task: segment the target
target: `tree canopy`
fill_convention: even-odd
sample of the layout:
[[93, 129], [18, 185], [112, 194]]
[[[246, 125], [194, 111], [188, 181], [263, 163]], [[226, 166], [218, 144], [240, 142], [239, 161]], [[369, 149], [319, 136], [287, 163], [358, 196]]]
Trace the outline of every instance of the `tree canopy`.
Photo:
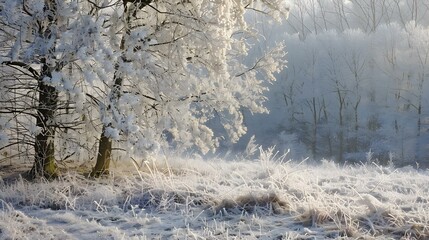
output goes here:
[[[3, 76], [18, 72], [30, 78], [27, 86], [15, 89], [22, 94], [29, 89], [33, 94], [23, 96], [20, 101], [32, 101], [21, 111], [11, 108], [2, 118], [2, 123], [22, 122], [21, 126], [34, 126], [24, 128], [27, 136], [35, 137], [29, 141], [35, 148], [35, 153], [50, 158], [63, 157], [86, 151], [88, 155], [101, 155], [94, 150], [98, 139], [106, 139], [107, 155], [111, 154], [111, 141], [126, 151], [128, 155], [141, 156], [160, 148], [173, 145], [184, 149], [196, 146], [203, 154], [218, 147], [218, 137], [226, 137], [235, 142], [246, 132], [241, 109], [245, 108], [254, 113], [267, 112], [263, 105], [266, 88], [264, 83], [274, 81], [274, 74], [284, 67], [285, 46], [281, 43], [252, 60], [251, 64], [244, 63], [254, 42], [262, 39], [257, 29], [246, 23], [245, 14], [266, 14], [278, 21], [287, 16], [288, 6], [281, 0], [270, 1], [232, 0], [120, 1], [77, 0], [61, 1], [52, 0], [38, 1], [1, 0], [0, 17], [3, 46], [1, 58]], [[219, 119], [228, 136], [216, 136], [207, 123], [215, 117]], [[3, 124], [1, 130], [5, 137], [13, 133], [9, 124]], [[4, 91], [10, 92], [21, 78], [15, 78]], [[55, 160], [43, 159], [41, 166]], [[38, 147], [42, 136], [44, 143], [43, 149]], [[22, 136], [14, 139], [21, 144]], [[32, 117], [20, 117], [25, 112]], [[104, 145], [100, 141], [99, 150]]]

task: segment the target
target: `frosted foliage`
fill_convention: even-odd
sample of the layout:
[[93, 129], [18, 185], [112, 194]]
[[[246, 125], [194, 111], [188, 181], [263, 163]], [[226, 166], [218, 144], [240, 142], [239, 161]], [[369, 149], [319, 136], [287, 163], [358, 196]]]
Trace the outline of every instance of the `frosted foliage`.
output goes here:
[[[94, 139], [90, 144], [95, 140], [93, 136], [88, 137], [84, 135], [98, 134], [94, 128], [98, 123], [89, 121], [94, 116], [88, 116], [93, 110], [96, 98], [102, 99], [105, 89], [100, 88], [101, 84], [112, 82], [112, 74], [114, 67], [115, 52], [105, 43], [106, 39], [103, 35], [105, 30], [102, 16], [90, 14], [90, 3], [75, 0], [63, 1], [14, 1], [0, 0], [0, 21], [2, 25], [2, 42], [7, 37], [2, 46], [12, 46], [2, 48], [1, 55], [2, 68], [9, 72], [18, 73], [17, 78], [25, 78], [25, 80], [9, 81], [6, 89], [13, 89], [15, 85], [23, 87], [19, 91], [27, 98], [19, 98], [18, 101], [25, 102], [25, 110], [12, 117], [27, 130], [26, 134], [33, 136], [41, 132], [40, 129], [35, 128], [35, 118], [29, 118], [36, 116], [34, 111], [38, 104], [36, 99], [38, 95], [35, 87], [40, 79], [45, 84], [55, 87], [59, 92], [60, 97], [54, 119], [49, 119], [47, 123], [64, 127], [58, 130], [59, 142], [64, 142], [65, 152], [77, 152], [84, 145], [89, 149], [88, 144], [83, 142], [89, 139]], [[77, 126], [84, 123], [88, 126], [73, 128], [77, 131], [63, 131], [70, 126]], [[46, 61], [47, 71], [43, 73], [41, 67]], [[14, 65], [15, 67], [8, 68], [4, 65]], [[88, 94], [95, 97], [88, 99]], [[8, 138], [16, 140], [16, 136]], [[14, 98], [10, 95], [8, 101]], [[5, 133], [11, 135], [12, 131]], [[19, 70], [13, 72], [14, 68]], [[33, 93], [28, 92], [30, 88]]]
[[0, 13], [1, 20], [16, 30], [11, 30], [16, 36], [12, 47], [5, 60], [14, 60], [37, 66], [42, 58], [46, 59], [52, 74], [41, 81], [53, 86], [73, 104], [75, 111], [62, 119], [99, 119], [95, 121], [84, 120], [82, 124], [91, 124], [93, 130], [84, 134], [98, 135], [101, 129], [99, 123], [108, 127], [105, 134], [118, 142], [132, 154], [142, 154], [155, 150], [169, 142], [179, 147], [188, 148], [195, 146], [205, 153], [217, 147], [219, 139], [207, 125], [209, 120], [218, 117], [231, 140], [236, 141], [246, 132], [241, 111], [245, 107], [255, 113], [267, 112], [263, 104], [266, 99], [263, 95], [267, 90], [263, 83], [275, 81], [273, 74], [283, 69], [285, 62], [284, 45], [280, 43], [271, 50], [254, 57], [251, 65], [242, 63], [253, 46], [247, 39], [260, 40], [256, 29], [246, 23], [244, 16], [246, 12], [265, 13], [273, 19], [282, 21], [288, 14], [287, 1], [277, 0], [273, 1], [225, 0], [155, 1], [142, 9], [128, 2], [125, 6], [121, 3], [115, 4], [111, 1], [45, 1], [51, 4], [55, 3], [55, 9], [46, 11], [42, 1], [24, 1], [0, 0], [2, 7]]
[[[273, 73], [280, 71], [284, 65], [283, 44], [256, 59], [254, 66], [247, 66], [237, 61], [247, 56], [249, 46], [243, 39], [254, 31], [243, 19], [243, 15], [249, 2], [226, 1], [190, 1], [186, 4], [167, 1], [157, 1], [154, 6], [135, 13], [137, 19], [123, 23], [130, 30], [129, 34], [123, 34], [125, 50], [119, 49], [121, 38], [111, 33], [111, 29], [107, 29], [111, 47], [122, 54], [118, 61], [118, 70], [115, 74], [123, 79], [121, 98], [109, 97], [104, 105], [112, 107], [107, 111], [101, 110], [103, 123], [110, 125], [121, 132], [128, 144], [128, 149], [139, 151], [155, 150], [160, 142], [169, 138], [185, 149], [195, 145], [204, 153], [217, 147], [218, 143], [215, 134], [207, 125], [207, 121], [216, 116], [220, 116], [221, 121], [231, 141], [236, 141], [246, 132], [241, 111], [242, 106], [256, 113], [267, 112], [262, 104], [265, 100], [263, 94], [266, 90], [261, 83], [274, 80]], [[121, 17], [107, 13], [105, 18], [114, 21], [121, 21]], [[274, 12], [273, 4], [269, 10]]]

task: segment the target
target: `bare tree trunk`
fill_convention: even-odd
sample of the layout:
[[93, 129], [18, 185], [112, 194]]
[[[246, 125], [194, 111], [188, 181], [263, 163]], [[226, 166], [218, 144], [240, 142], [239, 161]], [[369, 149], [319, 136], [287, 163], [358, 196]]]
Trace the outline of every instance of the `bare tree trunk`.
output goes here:
[[[52, 78], [52, 70], [49, 65], [47, 58], [45, 57], [41, 58], [41, 73], [38, 82], [38, 89], [39, 93], [36, 122], [36, 126], [41, 129], [41, 132], [37, 134], [34, 145], [35, 155], [35, 160], [32, 168], [29, 174], [31, 178], [41, 177], [52, 178], [57, 176], [57, 166], [55, 160], [55, 147], [54, 143], [55, 131], [55, 127], [52, 121], [55, 115], [57, 108], [59, 94], [55, 87], [47, 85], [44, 81], [45, 77]], [[50, 27], [56, 24], [56, 4], [54, 0], [47, 0], [45, 3], [45, 10], [48, 14], [47, 20], [48, 22], [47, 27], [39, 29], [39, 35], [44, 38], [50, 39], [55, 38]], [[55, 44], [45, 54], [50, 55], [55, 49]]]
[[92, 178], [93, 177], [99, 177], [102, 175], [108, 174], [110, 165], [111, 157], [112, 145], [112, 141], [109, 137], [105, 135], [106, 130], [106, 126], [103, 126], [101, 137], [99, 141], [99, 145], [97, 159], [96, 164], [93, 169], [91, 173]]
[[312, 99], [311, 105], [313, 117], [313, 127], [311, 145], [311, 150], [313, 158], [315, 158], [317, 153], [316, 154], [317, 148], [317, 134], [318, 122], [316, 104], [316, 100], [314, 96]]
[[[90, 174], [91, 177], [99, 177], [103, 175], [109, 174], [110, 162], [112, 158], [112, 140], [107, 134], [106, 130], [111, 125], [103, 125], [101, 135], [99, 141], [99, 146], [97, 156], [96, 164], [92, 170]], [[119, 70], [119, 64], [116, 64], [115, 68], [114, 80], [114, 84], [110, 93], [110, 97], [109, 98], [110, 102], [106, 110], [111, 110], [115, 106], [121, 95], [121, 90], [123, 82], [123, 79], [120, 75]], [[121, 40], [120, 49], [122, 52], [125, 48], [125, 37], [130, 34], [130, 30], [127, 26]], [[127, 16], [126, 24], [129, 24], [130, 20], [129, 16]], [[126, 62], [125, 56], [121, 56], [122, 60]], [[124, 14], [128, 14], [127, 7]], [[126, 4], [125, 0], [123, 4]]]
[[344, 122], [343, 117], [344, 119], [343, 113], [345, 102], [345, 98], [341, 93], [341, 91], [338, 85], [337, 91], [339, 103], [339, 121], [340, 129], [338, 134], [339, 142], [339, 146], [337, 162], [342, 163], [344, 159]]
[[50, 78], [51, 74], [48, 67], [45, 62], [42, 68], [41, 78], [38, 82], [39, 98], [39, 104], [37, 108], [37, 113], [36, 126], [43, 130], [35, 137], [35, 161], [33, 167], [30, 172], [30, 177], [44, 177], [49, 178], [56, 177], [57, 173], [57, 169], [54, 156], [55, 150], [54, 141], [55, 131], [55, 127], [50, 123], [54, 116], [57, 107], [58, 99], [58, 92], [54, 87], [46, 85], [42, 80], [45, 76]]
[[[105, 174], [109, 173], [110, 162], [112, 158], [112, 141], [109, 136], [106, 135], [106, 129], [111, 125], [103, 125], [102, 131], [99, 142], [99, 147], [98, 151], [96, 164], [92, 170], [90, 176], [94, 177], [98, 177]], [[125, 38], [130, 35], [130, 31], [131, 17], [134, 16], [135, 18], [136, 11], [145, 7], [150, 4], [154, 0], [123, 0], [124, 8], [125, 25], [125, 30], [123, 33], [120, 46], [120, 51], [124, 52], [125, 48]], [[109, 99], [110, 103], [106, 110], [110, 110], [115, 106], [121, 95], [121, 91], [123, 83], [123, 79], [118, 71], [119, 65], [117, 64], [115, 68], [114, 80], [114, 84], [111, 91]], [[121, 59], [122, 61], [126, 62], [127, 60], [124, 54], [122, 54]], [[132, 3], [134, 6], [127, 5], [127, 3]]]
[[[99, 142], [99, 147], [98, 151], [96, 164], [92, 170], [90, 177], [100, 177], [101, 175], [105, 175], [109, 173], [110, 162], [112, 158], [112, 139], [108, 136], [106, 131], [110, 124], [106, 125], [103, 125], [102, 131]], [[113, 88], [111, 92], [110, 103], [107, 109], [108, 110], [115, 106], [120, 97], [120, 93], [122, 86], [123, 82], [123, 78], [118, 76], [118, 72], [114, 75], [115, 80]], [[121, 48], [124, 45], [124, 37], [121, 44]]]
[[359, 112], [358, 110], [361, 99], [360, 95], [359, 97], [358, 95], [357, 100], [353, 108], [354, 110], [354, 138], [351, 151], [352, 150], [353, 152], [357, 152], [359, 148], [358, 146], [359, 142], [358, 135], [359, 137]]

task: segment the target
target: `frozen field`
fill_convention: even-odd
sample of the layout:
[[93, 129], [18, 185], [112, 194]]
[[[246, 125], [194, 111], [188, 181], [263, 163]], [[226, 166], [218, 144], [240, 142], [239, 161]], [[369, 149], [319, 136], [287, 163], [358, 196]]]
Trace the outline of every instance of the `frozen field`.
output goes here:
[[288, 162], [272, 156], [269, 152], [262, 152], [260, 159], [236, 161], [188, 159], [159, 159], [155, 162], [146, 162], [118, 167], [109, 178], [96, 181], [87, 179], [76, 173], [65, 174], [59, 181], [33, 183], [20, 179], [13, 183], [2, 182], [0, 186], [0, 239], [7, 239], [360, 239], [429, 239], [429, 171], [406, 168], [397, 169], [369, 164], [357, 166], [340, 166], [328, 161], [316, 166], [305, 163]]

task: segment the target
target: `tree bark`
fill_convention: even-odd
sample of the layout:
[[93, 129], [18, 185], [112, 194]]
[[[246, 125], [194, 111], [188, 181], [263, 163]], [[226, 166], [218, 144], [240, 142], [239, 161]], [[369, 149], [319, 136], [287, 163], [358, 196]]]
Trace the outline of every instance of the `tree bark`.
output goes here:
[[317, 151], [317, 143], [318, 131], [317, 133], [318, 125], [317, 111], [316, 104], [316, 99], [317, 98], [313, 97], [311, 103], [310, 105], [309, 103], [312, 112], [313, 118], [313, 124], [311, 144], [311, 152], [312, 156], [315, 160], [316, 157]]
[[[112, 158], [112, 141], [110, 137], [106, 133], [106, 129], [112, 125], [110, 124], [104, 124], [102, 130], [99, 142], [99, 147], [98, 151], [96, 164], [92, 170], [90, 174], [91, 177], [100, 177], [101, 175], [105, 175], [109, 173], [110, 162]], [[116, 104], [119, 99], [121, 95], [120, 93], [122, 86], [123, 78], [118, 76], [119, 72], [116, 72], [114, 77], [115, 81], [112, 89], [110, 99], [110, 103], [107, 109], [108, 111], [113, 107], [117, 107]], [[116, 71], [118, 71], [118, 65], [117, 67]], [[121, 42], [121, 47], [123, 44]], [[123, 40], [124, 42], [124, 37]]]
[[[96, 163], [90, 174], [91, 177], [99, 177], [103, 175], [109, 174], [110, 162], [112, 158], [112, 141], [109, 136], [106, 135], [106, 130], [110, 125], [108, 124], [103, 126], [101, 134], [99, 141], [99, 146]], [[125, 9], [124, 16], [126, 19], [126, 25], [125, 32], [123, 33], [120, 45], [120, 50], [123, 52], [125, 49], [125, 37], [130, 35], [130, 30], [129, 26], [131, 19], [130, 9], [125, 5], [129, 2], [141, 5], [135, 5], [140, 8], [140, 9], [149, 4], [153, 0], [123, 0], [124, 7]], [[118, 71], [119, 71], [119, 63], [115, 65], [114, 83], [112, 89], [110, 93], [110, 102], [107, 108], [108, 111], [117, 106], [115, 106], [121, 95], [121, 91], [123, 82], [123, 79]], [[121, 58], [123, 61], [127, 61], [123, 53]]]
[[337, 83], [337, 91], [339, 103], [339, 122], [340, 128], [338, 133], [339, 145], [338, 155], [337, 160], [339, 163], [343, 163], [344, 157], [344, 128], [343, 111], [345, 103], [345, 98], [341, 93], [341, 91]]
[[30, 177], [33, 178], [39, 177], [52, 178], [57, 176], [57, 168], [54, 155], [55, 153], [54, 139], [55, 135], [55, 127], [51, 125], [51, 121], [54, 117], [58, 102], [58, 92], [54, 87], [46, 85], [43, 80], [44, 77], [51, 77], [51, 73], [45, 59], [42, 59], [43, 63], [41, 76], [38, 81], [39, 99], [38, 98], [39, 103], [37, 109], [36, 126], [41, 129], [41, 132], [36, 135], [34, 148], [35, 150], [35, 160], [32, 168], [30, 172]]
[[92, 177], [99, 177], [103, 175], [109, 174], [109, 170], [111, 158], [112, 144], [112, 140], [108, 137], [107, 137], [105, 133], [106, 129], [106, 126], [103, 126], [101, 137], [99, 141], [99, 145], [97, 159], [96, 164], [93, 169], [90, 175]]
[[[35, 160], [32, 168], [29, 173], [30, 177], [33, 178], [39, 177], [52, 178], [57, 177], [57, 166], [55, 160], [55, 147], [54, 143], [55, 131], [55, 127], [52, 121], [53, 120], [57, 109], [59, 93], [55, 87], [47, 85], [44, 81], [45, 77], [52, 78], [52, 69], [49, 65], [48, 56], [55, 58], [54, 56], [49, 56], [55, 52], [55, 44], [53, 44], [51, 48], [43, 54], [46, 54], [40, 58], [41, 65], [41, 73], [38, 79], [38, 88], [39, 94], [37, 110], [36, 125], [41, 131], [36, 135], [34, 147], [35, 153]], [[46, 0], [45, 3], [44, 9], [47, 14], [47, 18], [41, 21], [47, 21], [47, 26], [39, 28], [38, 34], [41, 38], [50, 39], [55, 39], [56, 37], [52, 31], [52, 27], [57, 24], [56, 13], [57, 11], [56, 0]], [[39, 26], [44, 26], [40, 21]]]

